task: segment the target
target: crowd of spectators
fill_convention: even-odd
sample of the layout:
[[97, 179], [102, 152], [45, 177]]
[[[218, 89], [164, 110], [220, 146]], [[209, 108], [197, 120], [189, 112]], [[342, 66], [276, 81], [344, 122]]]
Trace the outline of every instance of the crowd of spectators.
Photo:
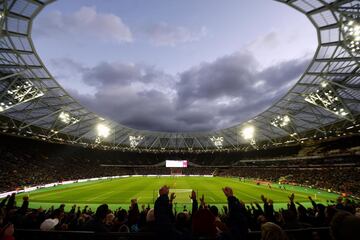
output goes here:
[[218, 169], [217, 175], [222, 176], [236, 176], [257, 179], [272, 182], [277, 182], [281, 181], [284, 183], [288, 183], [306, 186], [339, 192], [357, 196], [360, 196], [360, 167], [318, 167], [314, 168], [288, 167], [255, 167], [237, 167]]
[[[156, 225], [154, 209], [149, 206], [137, 206], [136, 199], [132, 202], [129, 210], [125, 209], [109, 210], [106, 205], [102, 205], [95, 213], [88, 209], [80, 209], [74, 206], [70, 212], [65, 213], [62, 206], [57, 209], [27, 209], [29, 199], [25, 199], [23, 205], [19, 208], [12, 207], [14, 202], [11, 197], [6, 201], [2, 203], [0, 226], [4, 226], [0, 233], [7, 236], [13, 232], [13, 225], [5, 225], [8, 220], [14, 223], [16, 227], [28, 229], [38, 229], [49, 230], [49, 228], [59, 230], [84, 230], [126, 232], [143, 232], [149, 231], [167, 237], [163, 239], [189, 239], [194, 236], [218, 237], [220, 239], [231, 239], [233, 233], [229, 229], [232, 224], [229, 220], [231, 204], [227, 207], [219, 209], [215, 206], [200, 205], [199, 214], [195, 213], [197, 208], [193, 206], [194, 212], [171, 212], [169, 219], [165, 221], [169, 226]], [[262, 206], [257, 203], [246, 207], [240, 204], [242, 213], [246, 218], [246, 227], [252, 231], [257, 230], [268, 231], [272, 233], [263, 233], [265, 239], [287, 239], [282, 229], [303, 228], [313, 226], [317, 227], [330, 225], [332, 216], [341, 209], [351, 213], [344, 217], [357, 223], [358, 219], [352, 219], [358, 206], [345, 199], [344, 201], [340, 200], [336, 205], [328, 206], [317, 204], [310, 199], [314, 207], [308, 209], [294, 201], [293, 195], [291, 197], [288, 208], [276, 212], [272, 206], [273, 202], [265, 197], [262, 198]], [[322, 188], [329, 188], [359, 195], [359, 168], [324, 168], [307, 169], [291, 168], [251, 168], [247, 167], [219, 168], [215, 169], [211, 167], [192, 167], [183, 171], [184, 174], [215, 174], [221, 176], [234, 176], [245, 177], [268, 181], [278, 181], [281, 177], [289, 183], [293, 183]], [[104, 167], [92, 166], [88, 164], [88, 168], [80, 168], [78, 164], [68, 165], [63, 162], [58, 167], [55, 162], [51, 162], [55, 168], [50, 175], [48, 171], [41, 171], [41, 169], [48, 169], [52, 166], [37, 166], [36, 171], [32, 168], [19, 166], [19, 175], [13, 175], [8, 179], [2, 175], [2, 182], [16, 183], [20, 179], [26, 184], [32, 184], [45, 183], [69, 179], [111, 175], [146, 174], [170, 174], [171, 169], [167, 169], [163, 167], [150, 167], [144, 168]], [[106, 210], [106, 218], [98, 219], [99, 212]], [[315, 232], [313, 239], [328, 239], [322, 236]], [[161, 233], [162, 229], [170, 228], [171, 232]], [[284, 238], [273, 238], [274, 234]], [[348, 234], [348, 230], [339, 230]], [[21, 176], [28, 176], [23, 180]], [[350, 238], [335, 238], [339, 239], [352, 239]], [[3, 238], [9, 240], [13, 238]]]
[[[118, 209], [112, 212], [105, 203], [94, 212], [87, 208], [83, 209], [73, 206], [71, 212], [65, 212], [63, 205], [57, 208], [43, 209], [28, 209], [30, 199], [25, 197], [21, 207], [16, 206], [15, 195], [9, 196], [0, 202], [0, 240], [12, 240], [14, 229], [69, 230], [79, 231], [86, 230], [101, 232], [152, 232], [165, 239], [190, 239], [194, 237], [204, 237], [224, 239], [245, 239], [248, 231], [262, 231], [262, 239], [288, 239], [283, 230], [298, 228], [332, 226], [334, 239], [350, 239], [353, 235], [343, 238], [339, 236], [351, 232], [351, 227], [358, 226], [359, 220], [355, 215], [358, 205], [347, 199], [338, 199], [337, 204], [327, 206], [316, 203], [309, 197], [312, 207], [307, 208], [297, 202], [294, 195], [289, 196], [289, 203], [287, 208], [275, 212], [272, 200], [262, 195], [260, 202], [247, 206], [233, 195], [231, 188], [224, 188], [223, 190], [228, 199], [228, 205], [220, 209], [206, 204], [206, 196], [198, 198], [194, 191], [190, 197], [193, 203], [192, 211], [176, 212], [172, 207], [172, 202], [176, 196], [169, 193], [169, 188], [164, 186], [159, 192], [159, 197], [153, 206], [138, 206], [136, 199], [132, 200], [129, 209]], [[172, 175], [172, 169], [156, 165], [161, 159], [152, 158], [145, 154], [129, 153], [135, 155], [124, 160], [112, 152], [84, 149], [77, 147], [56, 145], [29, 140], [13, 139], [0, 145], [0, 192], [9, 191], [24, 187], [63, 181], [97, 177], [127, 175]], [[208, 156], [219, 165], [205, 164], [207, 167], [197, 165], [203, 161], [204, 156], [191, 158], [197, 163], [176, 173], [195, 175], [233, 176], [273, 182], [279, 181], [335, 191], [360, 196], [360, 168], [354, 155], [345, 161], [341, 159], [330, 160], [322, 159], [314, 160], [310, 163], [300, 160], [265, 162], [258, 161], [239, 163], [233, 166], [218, 166], [226, 163], [217, 159], [222, 155]], [[315, 234], [313, 239], [327, 239]], [[339, 218], [333, 218], [337, 213]], [[23, 143], [28, 140], [29, 145]], [[344, 226], [343, 222], [350, 222]]]
[[205, 195], [198, 197], [194, 190], [189, 196], [192, 201], [192, 210], [175, 211], [172, 205], [177, 196], [166, 185], [159, 189], [159, 195], [153, 206], [139, 206], [136, 199], [131, 200], [129, 209], [118, 208], [114, 211], [110, 210], [107, 204], [100, 205], [95, 212], [86, 207], [82, 209], [73, 205], [70, 211], [66, 212], [64, 204], [56, 208], [44, 209], [29, 209], [29, 197], [24, 197], [21, 207], [16, 207], [15, 194], [7, 197], [0, 202], [0, 240], [14, 240], [14, 229], [38, 229], [42, 231], [91, 231], [103, 233], [111, 232], [134, 233], [153, 233], [154, 239], [237, 239], [248, 239], [249, 232], [261, 231], [261, 240], [275, 240], [298, 239], [321, 240], [330, 239], [329, 231], [323, 232], [313, 230], [310, 237], [301, 236], [301, 231], [296, 236], [288, 235], [285, 231], [291, 229], [304, 229], [312, 227], [325, 227], [330, 226], [332, 239], [337, 240], [353, 240], [358, 239], [360, 226], [360, 206], [348, 199], [339, 198], [336, 204], [326, 206], [315, 202], [311, 197], [309, 197], [312, 207], [307, 208], [296, 201], [296, 197], [293, 193], [289, 197], [288, 207], [275, 211], [273, 201], [262, 194], [259, 201], [247, 206], [238, 198], [231, 188], [225, 186], [222, 190], [227, 198], [228, 204], [219, 209], [216, 205], [207, 205]]
[[[44, 156], [36, 157], [20, 151], [4, 151], [0, 148], [1, 163], [0, 168], [2, 174], [0, 176], [0, 192], [10, 191], [26, 187], [69, 180], [73, 180], [97, 177], [128, 175], [168, 175], [172, 174], [172, 170], [163, 166], [149, 166], [145, 167], [131, 166], [102, 166], [100, 162], [74, 157], [64, 158], [60, 156], [56, 157], [48, 157]], [[186, 169], [181, 169], [180, 174], [191, 175], [205, 175], [232, 176], [257, 179], [274, 182], [282, 181], [286, 183], [290, 183], [339, 192], [353, 195], [360, 196], [360, 168], [351, 166], [346, 167], [286, 167], [286, 165], [279, 167], [272, 167], [258, 166], [254, 163], [253, 166], [241, 167], [196, 167], [192, 166]]]
[[[150, 165], [143, 167], [136, 164], [122, 165], [117, 165], [116, 162], [107, 162], [109, 166], [104, 166], [102, 161], [81, 156], [75, 153], [57, 154], [52, 154], [48, 153], [42, 149], [28, 150], [20, 150], [17, 148], [13, 148], [6, 146], [0, 146], [0, 169], [1, 173], [0, 178], [0, 192], [10, 191], [26, 187], [69, 180], [73, 180], [97, 177], [127, 175], [168, 175], [172, 174], [172, 170], [163, 166], [156, 166]], [[276, 182], [280, 180], [290, 183], [297, 184], [354, 195], [360, 197], [360, 168], [355, 158], [350, 158], [343, 167], [334, 167], [340, 164], [329, 164], [329, 162], [324, 160], [313, 160], [318, 164], [312, 166], [305, 162], [302, 166], [300, 161], [282, 161], [277, 165], [264, 162], [256, 162], [248, 163], [238, 166], [224, 167], [200, 167], [191, 166], [187, 169], [183, 169], [178, 173], [189, 175], [204, 175], [233, 176], [258, 179], [267, 181]]]
[[[168, 175], [172, 174], [172, 170], [161, 166], [151, 166], [141, 167], [129, 165], [130, 166], [102, 166], [102, 162], [74, 156], [70, 157], [54, 156], [46, 156], [42, 154], [35, 155], [33, 152], [13, 151], [0, 147], [1, 162], [0, 167], [1, 172], [0, 179], [0, 192], [10, 191], [36, 185], [63, 181], [97, 177], [127, 175], [146, 175], [150, 174], [159, 175]], [[335, 167], [331, 165], [322, 166], [321, 164], [315, 167], [307, 166], [295, 166], [293, 161], [288, 161], [288, 167], [283, 160], [281, 166], [271, 166], [266, 167], [263, 162], [252, 163], [252, 166], [214, 167], [196, 167], [192, 166], [187, 169], [182, 169], [179, 173], [189, 175], [203, 175], [234, 176], [257, 179], [274, 182], [281, 180], [290, 183], [339, 192], [360, 196], [360, 167], [356, 166], [351, 166]]]

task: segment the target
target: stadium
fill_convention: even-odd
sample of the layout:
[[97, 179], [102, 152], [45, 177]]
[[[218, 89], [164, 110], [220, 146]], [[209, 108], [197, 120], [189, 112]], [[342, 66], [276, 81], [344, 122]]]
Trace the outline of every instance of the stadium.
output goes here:
[[137, 129], [97, 113], [84, 106], [58, 82], [42, 61], [33, 40], [33, 22], [43, 10], [57, 0], [2, 0], [0, 4], [0, 142], [0, 240], [21, 239], [277, 239], [305, 239], [322, 240], [359, 239], [360, 215], [360, 75], [360, 2], [347, 0], [277, 0], [273, 3], [284, 5], [304, 15], [316, 30], [318, 46], [306, 69], [287, 92], [260, 113], [232, 126], [208, 131], [158, 131]]

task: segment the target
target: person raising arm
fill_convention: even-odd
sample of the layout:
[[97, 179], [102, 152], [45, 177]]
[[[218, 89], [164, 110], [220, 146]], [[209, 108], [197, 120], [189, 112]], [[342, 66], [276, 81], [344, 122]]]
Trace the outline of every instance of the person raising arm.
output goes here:
[[248, 227], [246, 216], [244, 213], [246, 211], [244, 207], [236, 197], [234, 196], [232, 188], [228, 187], [226, 187], [222, 189], [224, 193], [227, 198], [228, 204], [228, 220], [227, 224], [233, 237], [236, 239], [240, 239], [242, 240], [247, 239]]

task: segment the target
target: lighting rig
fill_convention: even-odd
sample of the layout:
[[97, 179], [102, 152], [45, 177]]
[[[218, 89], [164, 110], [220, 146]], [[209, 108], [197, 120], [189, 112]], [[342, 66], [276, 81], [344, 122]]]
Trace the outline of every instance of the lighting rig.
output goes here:
[[241, 134], [244, 140], [245, 140], [249, 141], [252, 146], [256, 148], [255, 131], [256, 133], [255, 127], [253, 126], [248, 126], [244, 127], [241, 131]]
[[129, 136], [130, 147], [132, 148], [136, 148], [139, 144], [144, 138], [144, 136], [140, 136], [140, 135], [138, 136]]
[[79, 122], [80, 122], [80, 119], [71, 115], [69, 112], [61, 111], [58, 115], [57, 119], [56, 120], [51, 128], [50, 133], [51, 131], [50, 137], [62, 130], [66, 128]]
[[33, 84], [31, 81], [18, 78], [19, 79], [6, 79], [1, 81], [1, 84], [4, 90], [4, 91], [0, 97], [0, 113], [14, 107], [20, 104], [31, 101], [44, 95], [44, 92]]
[[60, 121], [67, 125], [70, 125], [75, 124], [80, 121], [78, 118], [74, 117], [71, 116], [70, 113], [69, 113], [62, 111], [59, 115], [59, 117], [58, 117]]
[[218, 149], [222, 149], [223, 145], [224, 138], [223, 137], [219, 137], [214, 136], [210, 137], [210, 139], [213, 143]]
[[96, 126], [97, 134], [97, 138], [96, 136], [95, 142], [96, 144], [100, 144], [103, 140], [103, 139], [107, 138], [110, 134], [110, 128], [102, 123], [100, 123]]
[[338, 8], [341, 13], [341, 19], [340, 23], [341, 23], [340, 29], [343, 36], [343, 42], [346, 48], [347, 48], [353, 53], [360, 53], [360, 5], [358, 4], [352, 4], [354, 5], [345, 6]]
[[275, 127], [279, 128], [290, 134], [290, 136], [296, 139], [298, 139], [297, 133], [291, 122], [292, 121], [289, 115], [277, 115], [276, 117], [271, 120], [270, 124]]
[[316, 91], [306, 94], [304, 94], [304, 100], [309, 103], [322, 108], [338, 116], [338, 117], [347, 119], [352, 121], [353, 119], [351, 112], [348, 110], [347, 106], [343, 103], [341, 99], [338, 95], [336, 91], [329, 82], [325, 81], [321, 82], [320, 86]]

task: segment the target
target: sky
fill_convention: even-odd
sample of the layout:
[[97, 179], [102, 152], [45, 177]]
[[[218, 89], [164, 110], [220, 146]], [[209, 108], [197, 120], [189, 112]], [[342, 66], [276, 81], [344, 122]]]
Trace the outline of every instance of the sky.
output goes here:
[[41, 58], [54, 77], [73, 97], [90, 110], [134, 129], [177, 132], [184, 131], [209, 131], [229, 127], [248, 120], [265, 110], [281, 97], [296, 83], [311, 61], [317, 46], [317, 38], [315, 29], [304, 15], [281, 3], [270, 0], [95, 0], [59, 0], [44, 9], [34, 21], [32, 36], [36, 48]]

